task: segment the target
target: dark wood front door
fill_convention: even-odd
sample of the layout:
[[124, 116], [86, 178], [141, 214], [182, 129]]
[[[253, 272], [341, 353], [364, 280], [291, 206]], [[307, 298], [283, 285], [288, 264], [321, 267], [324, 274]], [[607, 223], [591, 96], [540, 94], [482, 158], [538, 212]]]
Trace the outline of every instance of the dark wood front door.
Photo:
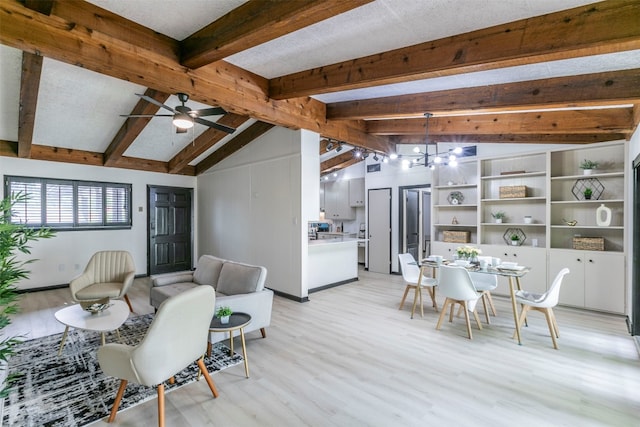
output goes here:
[[149, 254], [148, 258], [149, 262], [148, 270], [150, 275], [192, 269], [192, 239], [193, 235], [192, 224], [192, 189], [154, 186], [148, 186], [148, 210], [149, 214], [148, 229], [149, 242], [148, 247]]

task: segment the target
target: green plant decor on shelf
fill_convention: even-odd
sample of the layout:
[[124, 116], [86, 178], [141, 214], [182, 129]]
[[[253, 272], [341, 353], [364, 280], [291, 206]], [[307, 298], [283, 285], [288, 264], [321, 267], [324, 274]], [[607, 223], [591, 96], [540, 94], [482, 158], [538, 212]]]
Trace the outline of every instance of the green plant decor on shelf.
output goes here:
[[[11, 315], [18, 312], [17, 300], [19, 296], [17, 292], [16, 283], [22, 280], [28, 279], [29, 272], [25, 267], [36, 260], [17, 260], [16, 253], [30, 254], [30, 248], [29, 243], [36, 240], [53, 237], [55, 233], [47, 228], [32, 228], [22, 224], [11, 223], [12, 213], [15, 205], [23, 203], [28, 199], [28, 195], [21, 193], [15, 193], [0, 201], [0, 361], [2, 369], [6, 369], [6, 362], [13, 353], [15, 346], [22, 341], [20, 336], [6, 337], [2, 330], [11, 323]], [[5, 397], [7, 390], [12, 378], [6, 378], [1, 387], [0, 397]]]
[[579, 164], [580, 169], [597, 169], [599, 165], [599, 163], [598, 162], [586, 159], [585, 159]]
[[491, 216], [495, 219], [506, 219], [506, 213], [503, 211], [497, 211], [499, 212], [491, 213]]
[[588, 188], [585, 188], [583, 192], [585, 199], [591, 199], [593, 193], [591, 188], [587, 187]]
[[216, 313], [216, 317], [220, 318], [229, 316], [233, 313], [230, 307], [226, 306], [220, 306], [219, 308], [218, 306]]
[[515, 242], [519, 241], [520, 239], [520, 237], [516, 234], [512, 234], [511, 236], [511, 240]]

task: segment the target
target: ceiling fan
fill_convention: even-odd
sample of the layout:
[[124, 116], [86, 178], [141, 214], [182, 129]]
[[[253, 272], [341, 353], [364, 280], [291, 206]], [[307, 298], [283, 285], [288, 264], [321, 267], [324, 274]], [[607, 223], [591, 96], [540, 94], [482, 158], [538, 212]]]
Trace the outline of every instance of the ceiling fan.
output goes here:
[[167, 110], [171, 111], [173, 114], [137, 115], [120, 115], [123, 117], [173, 117], [173, 123], [176, 127], [176, 133], [185, 133], [190, 128], [194, 126], [194, 122], [214, 128], [224, 132], [231, 133], [235, 132], [235, 129], [218, 123], [200, 118], [204, 116], [220, 115], [227, 114], [223, 108], [219, 107], [206, 108], [198, 110], [193, 110], [185, 105], [189, 98], [188, 94], [182, 93], [175, 94], [179, 99], [182, 105], [172, 108], [146, 95], [136, 93], [136, 95], [145, 100]]

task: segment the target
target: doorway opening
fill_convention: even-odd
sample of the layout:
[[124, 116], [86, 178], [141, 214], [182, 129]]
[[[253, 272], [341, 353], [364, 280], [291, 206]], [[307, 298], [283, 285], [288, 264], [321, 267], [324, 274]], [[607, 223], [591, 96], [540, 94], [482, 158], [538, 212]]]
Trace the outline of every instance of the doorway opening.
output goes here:
[[431, 246], [431, 185], [399, 186], [400, 197], [399, 216], [399, 236], [400, 240], [399, 245], [399, 253], [410, 253], [417, 260], [423, 259], [430, 254]]
[[631, 313], [628, 321], [629, 332], [634, 336], [640, 350], [640, 155], [632, 162], [633, 172], [633, 197], [632, 216], [633, 220], [632, 241], [632, 266], [631, 279], [632, 283], [631, 288]]

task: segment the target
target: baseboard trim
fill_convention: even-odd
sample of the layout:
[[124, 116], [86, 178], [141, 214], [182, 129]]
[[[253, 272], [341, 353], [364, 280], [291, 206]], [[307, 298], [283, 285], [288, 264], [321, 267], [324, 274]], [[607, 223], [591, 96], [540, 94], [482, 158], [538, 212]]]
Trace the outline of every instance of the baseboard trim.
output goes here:
[[[16, 289], [16, 292], [19, 294], [30, 292], [45, 291], [58, 289], [67, 287], [70, 285], [67, 283], [65, 284], [61, 284], [34, 288]], [[136, 280], [138, 278], [145, 278], [149, 276], [146, 274], [140, 274], [135, 276]]]
[[302, 303], [310, 301], [308, 297], [299, 297], [279, 291], [277, 291], [273, 289], [271, 289], [274, 293], [275, 295], [294, 301]]
[[307, 292], [312, 293], [313, 293], [331, 288], [354, 282], [360, 280], [358, 279], [360, 278], [357, 277], [353, 278], [325, 285], [312, 289]]

